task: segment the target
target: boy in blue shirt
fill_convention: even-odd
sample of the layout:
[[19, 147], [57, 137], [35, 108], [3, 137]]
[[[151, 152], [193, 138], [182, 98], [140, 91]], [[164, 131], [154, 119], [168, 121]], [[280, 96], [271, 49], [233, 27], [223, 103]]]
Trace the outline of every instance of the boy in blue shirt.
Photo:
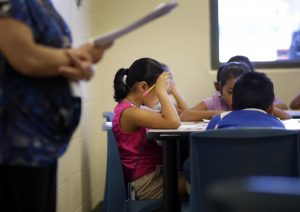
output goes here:
[[207, 129], [225, 128], [240, 127], [269, 127], [284, 128], [284, 125], [276, 117], [272, 115], [273, 109], [274, 94], [273, 83], [265, 74], [256, 72], [251, 72], [243, 75], [237, 80], [235, 84], [233, 89], [232, 104], [232, 112], [225, 112], [221, 114], [214, 117], [209, 123]]

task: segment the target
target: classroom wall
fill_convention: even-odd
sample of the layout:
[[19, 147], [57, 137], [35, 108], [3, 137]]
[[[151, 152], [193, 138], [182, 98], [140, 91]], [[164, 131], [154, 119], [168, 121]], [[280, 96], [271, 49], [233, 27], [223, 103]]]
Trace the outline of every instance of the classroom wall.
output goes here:
[[[82, 97], [82, 114], [80, 124], [76, 131], [64, 156], [60, 158], [58, 167], [57, 206], [57, 212], [90, 212], [99, 202], [103, 195], [102, 184], [104, 182], [105, 162], [106, 154], [104, 150], [104, 146], [105, 142], [101, 140], [102, 134], [101, 130], [102, 117], [98, 98], [95, 94], [100, 90], [94, 87], [99, 82], [99, 78], [90, 83], [82, 82], [77, 86], [76, 93], [81, 93]], [[74, 46], [77, 46], [87, 41], [91, 35], [90, 25], [91, 14], [98, 9], [93, 7], [93, 0], [84, 0], [82, 6], [78, 7], [75, 0], [53, 0], [54, 5], [63, 16], [70, 27], [73, 34]]]
[[[151, 57], [169, 65], [173, 73], [178, 88], [192, 106], [213, 93], [214, 89], [212, 84], [216, 76], [214, 71], [210, 67], [210, 49], [209, 0], [195, 0], [179, 1], [179, 6], [171, 13], [115, 41], [114, 45], [104, 56], [103, 60], [96, 66], [95, 76], [90, 83], [81, 83], [80, 88], [83, 98], [83, 112], [80, 124], [65, 155], [60, 160], [58, 178], [58, 212], [89, 211], [95, 207], [103, 198], [106, 163], [106, 133], [101, 131], [101, 125], [104, 120], [102, 116], [102, 111], [112, 111], [114, 106], [112, 81], [115, 73], [119, 68], [128, 67], [135, 60], [142, 57]], [[75, 46], [85, 41], [91, 36], [95, 36], [125, 25], [143, 16], [161, 2], [157, 0], [146, 1], [132, 0], [83, 0], [83, 5], [79, 8], [75, 5], [76, 0], [68, 0], [64, 1], [52, 0], [70, 25], [74, 35]], [[300, 91], [300, 68], [295, 69], [285, 69], [263, 70], [274, 82], [277, 97], [289, 103], [293, 95]]]

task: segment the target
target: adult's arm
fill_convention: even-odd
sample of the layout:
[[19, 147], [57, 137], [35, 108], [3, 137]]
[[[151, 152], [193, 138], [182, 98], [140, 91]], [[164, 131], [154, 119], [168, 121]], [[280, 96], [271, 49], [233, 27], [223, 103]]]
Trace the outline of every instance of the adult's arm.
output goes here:
[[64, 65], [71, 65], [71, 60], [66, 53], [64, 49], [54, 48], [41, 45], [35, 43], [32, 32], [29, 26], [17, 20], [10, 18], [0, 18], [0, 52], [9, 62], [16, 70], [25, 75], [35, 77], [42, 77], [55, 76], [60, 74], [58, 67]]

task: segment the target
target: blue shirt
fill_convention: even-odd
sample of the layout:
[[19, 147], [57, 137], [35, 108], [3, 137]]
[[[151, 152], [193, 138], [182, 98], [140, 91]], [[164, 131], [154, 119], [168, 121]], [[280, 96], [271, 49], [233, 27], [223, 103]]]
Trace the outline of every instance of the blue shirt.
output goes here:
[[[25, 76], [14, 69], [4, 57], [0, 53], [0, 164], [32, 166], [40, 166], [52, 164], [65, 151], [72, 134], [78, 125], [81, 108], [81, 99], [73, 97], [71, 93], [68, 80], [60, 76], [44, 78], [36, 78]], [[0, 17], [6, 16], [18, 20], [22, 22], [31, 28], [36, 43], [51, 47], [60, 48], [70, 47], [72, 39], [69, 29], [63, 20], [54, 8], [50, 0], [45, 0], [41, 3], [36, 0], [16, 0], [0, 1]]]
[[238, 128], [247, 127], [268, 127], [281, 128], [285, 128], [285, 127], [281, 121], [276, 118], [276, 117], [261, 110], [255, 109], [245, 109], [243, 110], [239, 110], [230, 112], [226, 112], [218, 115], [212, 118], [207, 127], [207, 130], [211, 129], [220, 128], [233, 128], [240, 127]]

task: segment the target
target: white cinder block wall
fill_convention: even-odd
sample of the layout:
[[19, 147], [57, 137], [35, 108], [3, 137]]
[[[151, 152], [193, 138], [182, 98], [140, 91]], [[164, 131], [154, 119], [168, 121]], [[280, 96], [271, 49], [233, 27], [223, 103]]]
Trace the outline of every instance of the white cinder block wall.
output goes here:
[[[90, 212], [103, 198], [103, 186], [105, 174], [106, 147], [101, 137], [105, 138], [101, 130], [102, 118], [101, 114], [102, 112], [97, 99], [97, 94], [99, 90], [97, 86], [101, 82], [101, 78], [94, 77], [92, 81], [80, 83], [79, 87], [82, 97], [82, 104], [83, 108], [80, 125], [74, 135], [67, 151], [59, 161], [58, 176], [57, 199], [57, 212]], [[83, 3], [79, 8], [76, 4], [76, 0], [53, 0], [54, 5], [69, 25], [73, 34], [74, 46], [77, 46], [87, 41], [91, 36], [91, 23], [92, 15], [98, 11], [93, 5], [98, 0], [82, 0]]]
[[[103, 121], [102, 112], [110, 110], [114, 107], [112, 84], [114, 74], [120, 67], [127, 67], [136, 59], [142, 57], [152, 57], [169, 65], [173, 72], [175, 80], [179, 89], [192, 106], [202, 99], [212, 94], [214, 90], [212, 83], [215, 78], [215, 71], [210, 69], [210, 61], [209, 0], [192, 0], [186, 1], [178, 0], [179, 6], [170, 14], [116, 41], [113, 47], [105, 55], [103, 60], [96, 67], [96, 74], [90, 83], [81, 83], [80, 87], [82, 92], [83, 100], [83, 111], [81, 121], [66, 153], [59, 161], [58, 178], [58, 187], [57, 212], [89, 212], [103, 199], [106, 159], [106, 138], [105, 133], [100, 131], [100, 127]], [[100, 34], [130, 23], [148, 12], [163, 0], [142, 1], [138, 0], [83, 0], [83, 5], [79, 9], [75, 4], [77, 0], [52, 0], [71, 27], [74, 37], [75, 47], [84, 42], [92, 35]], [[289, 103], [291, 99], [300, 89], [300, 68], [288, 69], [258, 70], [266, 73], [273, 80], [277, 97]]]

